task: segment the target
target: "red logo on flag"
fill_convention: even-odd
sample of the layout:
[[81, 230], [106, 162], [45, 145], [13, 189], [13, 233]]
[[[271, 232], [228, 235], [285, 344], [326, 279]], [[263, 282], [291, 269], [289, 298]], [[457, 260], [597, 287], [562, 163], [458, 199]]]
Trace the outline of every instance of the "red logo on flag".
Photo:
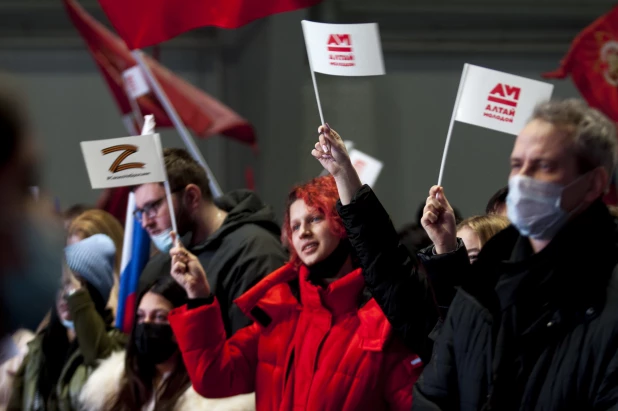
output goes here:
[[500, 83], [489, 93], [488, 101], [505, 105], [513, 107], [517, 107], [517, 106], [521, 91], [521, 88], [517, 87], [513, 87], [508, 85], [504, 85]]
[[515, 109], [517, 107], [521, 92], [521, 88], [499, 83], [490, 91], [487, 99], [488, 103], [485, 109], [484, 117], [489, 117], [500, 121], [512, 123], [516, 112]]
[[327, 44], [327, 50], [329, 53], [330, 65], [341, 66], [355, 66], [351, 37], [349, 34], [331, 34], [328, 39]]

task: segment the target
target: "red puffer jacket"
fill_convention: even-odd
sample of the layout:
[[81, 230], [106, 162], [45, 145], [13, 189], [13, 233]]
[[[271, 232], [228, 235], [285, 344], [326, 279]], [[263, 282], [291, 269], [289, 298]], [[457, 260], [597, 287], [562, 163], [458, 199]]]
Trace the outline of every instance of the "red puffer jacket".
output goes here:
[[[304, 266], [298, 271], [288, 264], [268, 276], [236, 301], [237, 305], [256, 322], [240, 330], [227, 341], [218, 302], [190, 310], [185, 306], [172, 311], [169, 318], [194, 387], [198, 393], [209, 398], [218, 398], [256, 391], [257, 411], [318, 410], [322, 411], [383, 410], [410, 410], [412, 401], [412, 387], [422, 370], [420, 358], [405, 349], [398, 339], [393, 337], [391, 327], [381, 310], [373, 299], [359, 309], [359, 303], [365, 285], [360, 268], [332, 283], [325, 290], [308, 282], [308, 271]], [[297, 279], [302, 305], [294, 295], [290, 283]]]

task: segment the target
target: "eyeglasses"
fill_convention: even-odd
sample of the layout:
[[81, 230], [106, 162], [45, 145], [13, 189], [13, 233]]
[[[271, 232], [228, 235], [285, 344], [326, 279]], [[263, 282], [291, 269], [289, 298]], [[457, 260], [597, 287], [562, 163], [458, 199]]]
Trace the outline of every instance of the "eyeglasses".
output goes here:
[[136, 209], [133, 213], [135, 219], [141, 222], [144, 216], [146, 216], [151, 219], [156, 217], [161, 206], [166, 199], [166, 195], [150, 203], [145, 205], [142, 209]]

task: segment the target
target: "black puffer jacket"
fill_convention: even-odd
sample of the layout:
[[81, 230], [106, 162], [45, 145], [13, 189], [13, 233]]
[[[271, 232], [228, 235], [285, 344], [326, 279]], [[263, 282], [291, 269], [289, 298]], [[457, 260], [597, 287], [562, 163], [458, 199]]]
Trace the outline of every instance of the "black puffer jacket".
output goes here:
[[415, 388], [413, 410], [502, 410], [618, 410], [618, 268], [617, 226], [604, 204], [599, 201], [567, 225], [544, 250], [534, 255], [527, 240], [511, 227], [498, 234], [485, 245], [472, 269], [469, 282], [459, 290], [452, 304], [431, 358]]
[[429, 361], [433, 342], [429, 335], [439, 322], [455, 294], [453, 285], [457, 278], [453, 273], [462, 273], [470, 264], [465, 248], [461, 242], [456, 252], [438, 256], [429, 255], [421, 256], [424, 263], [433, 272], [446, 273], [429, 281], [421, 267], [416, 266], [407, 249], [399, 243], [398, 236], [388, 214], [370, 188], [365, 185], [357, 192], [349, 205], [343, 206], [338, 202], [338, 211], [343, 220], [348, 236], [363, 269], [366, 284], [391, 324], [401, 337], [408, 348], [419, 355], [424, 362]]

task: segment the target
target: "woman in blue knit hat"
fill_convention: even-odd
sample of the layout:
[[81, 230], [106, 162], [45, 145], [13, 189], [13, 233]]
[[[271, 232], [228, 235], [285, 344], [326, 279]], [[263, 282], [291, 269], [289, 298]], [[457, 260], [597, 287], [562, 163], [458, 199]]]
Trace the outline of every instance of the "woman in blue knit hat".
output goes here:
[[49, 325], [39, 333], [29, 345], [29, 352], [14, 381], [13, 393], [7, 409], [46, 411], [77, 409], [78, 397], [82, 387], [100, 359], [108, 357], [113, 351], [123, 348], [126, 340], [123, 334], [112, 327], [112, 316], [110, 311], [105, 308], [114, 282], [113, 271], [116, 249], [112, 240], [107, 235], [97, 234], [76, 243], [65, 248], [65, 267], [62, 286], [58, 293], [56, 304], [53, 308]]

